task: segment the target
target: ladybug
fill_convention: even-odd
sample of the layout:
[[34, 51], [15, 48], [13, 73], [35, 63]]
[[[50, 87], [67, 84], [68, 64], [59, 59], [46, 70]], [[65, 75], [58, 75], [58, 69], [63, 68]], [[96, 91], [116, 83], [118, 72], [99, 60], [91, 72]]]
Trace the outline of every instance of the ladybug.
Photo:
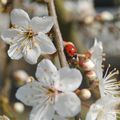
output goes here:
[[68, 57], [73, 57], [77, 55], [77, 49], [74, 45], [73, 43], [69, 42], [65, 44], [64, 48], [65, 52]]

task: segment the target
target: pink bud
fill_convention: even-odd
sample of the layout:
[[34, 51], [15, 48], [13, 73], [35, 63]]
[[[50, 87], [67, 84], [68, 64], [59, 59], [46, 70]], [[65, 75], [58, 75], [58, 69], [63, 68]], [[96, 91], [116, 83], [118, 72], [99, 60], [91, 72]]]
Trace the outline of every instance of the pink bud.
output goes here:
[[80, 97], [82, 100], [86, 100], [90, 99], [91, 95], [91, 92], [87, 89], [82, 89], [80, 92]]
[[79, 61], [79, 65], [86, 71], [93, 70], [93, 69], [95, 66], [93, 62], [89, 59], [85, 60], [83, 60]]
[[86, 75], [90, 80], [94, 80], [96, 78], [96, 74], [95, 71], [91, 70], [92, 71], [88, 71], [87, 70]]

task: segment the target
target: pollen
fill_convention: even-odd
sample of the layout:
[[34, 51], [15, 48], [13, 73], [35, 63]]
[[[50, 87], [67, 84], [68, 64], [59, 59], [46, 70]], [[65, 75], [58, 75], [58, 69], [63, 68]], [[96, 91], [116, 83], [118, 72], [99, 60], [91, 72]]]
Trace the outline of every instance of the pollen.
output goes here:
[[55, 88], [48, 88], [47, 94], [51, 97], [55, 96], [58, 92]]
[[29, 38], [30, 39], [31, 37], [32, 39], [35, 34], [32, 30], [33, 29], [27, 29], [29, 30], [25, 32], [25, 36]]

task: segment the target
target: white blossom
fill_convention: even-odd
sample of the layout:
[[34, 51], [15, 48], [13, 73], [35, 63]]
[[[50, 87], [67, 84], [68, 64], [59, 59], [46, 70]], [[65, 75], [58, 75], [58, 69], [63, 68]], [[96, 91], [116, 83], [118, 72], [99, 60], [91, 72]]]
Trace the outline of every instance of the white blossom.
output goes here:
[[120, 94], [120, 83], [118, 80], [117, 82], [116, 76], [119, 73], [117, 69], [116, 71], [116, 68], [111, 71], [110, 71], [109, 67], [110, 69], [110, 64], [108, 67], [104, 75], [103, 72], [102, 66], [103, 56], [103, 50], [102, 43], [97, 41], [96, 39], [94, 45], [90, 50], [90, 51], [92, 54], [91, 59], [95, 65], [95, 69], [94, 69], [96, 73], [97, 77], [97, 80], [99, 80], [99, 86], [101, 97], [105, 96], [106, 95], [119, 96]]
[[120, 105], [120, 99], [118, 98], [117, 98], [110, 96], [106, 96], [104, 97], [103, 97], [100, 99], [95, 102], [97, 103], [92, 104], [87, 114], [86, 119], [87, 120], [117, 120], [119, 118], [120, 112], [120, 107], [119, 109]]
[[[94, 69], [96, 73], [96, 74], [99, 79], [102, 75], [102, 68], [103, 56], [102, 58], [103, 52], [103, 48], [102, 43], [100, 40], [98, 43], [97, 39], [95, 39], [93, 47], [89, 50], [91, 54], [91, 59], [93, 62], [95, 66]], [[100, 77], [99, 77], [99, 76], [100, 76]]]
[[109, 65], [105, 73], [105, 76], [104, 74], [103, 76], [103, 72], [99, 71], [102, 73], [102, 75], [99, 79], [98, 77], [99, 81], [99, 86], [101, 97], [107, 95], [111, 95], [117, 97], [119, 97], [120, 93], [120, 82], [116, 79], [116, 75], [120, 74], [119, 73], [118, 69], [117, 71], [116, 68], [111, 71], [109, 71], [110, 65]]
[[48, 33], [52, 27], [54, 23], [54, 21], [53, 17], [48, 16], [44, 17], [34, 17], [30, 20], [29, 16], [28, 15], [24, 10], [20, 9], [13, 9], [11, 13], [11, 22], [13, 27], [7, 30], [2, 33], [1, 37], [6, 43], [10, 44], [10, 47], [8, 51], [8, 55], [9, 55], [11, 59], [13, 59], [17, 60], [22, 58], [23, 57], [28, 63], [32, 64], [36, 64], [37, 62], [38, 57], [42, 54], [52, 54], [57, 51], [53, 44], [51, 40], [47, 35], [46, 33]]
[[32, 111], [30, 115], [30, 120], [52, 120], [56, 112], [57, 113], [63, 117], [72, 117], [79, 113], [81, 108], [81, 104], [80, 100], [74, 92], [80, 85], [82, 81], [82, 76], [80, 72], [76, 69], [71, 69], [67, 67], [65, 67], [57, 71], [57, 68], [53, 65], [51, 61], [47, 59], [43, 59], [38, 65], [36, 73], [36, 78], [39, 80], [28, 83], [22, 87], [18, 89], [17, 94], [16, 92], [16, 97], [20, 100], [25, 104], [33, 107]]

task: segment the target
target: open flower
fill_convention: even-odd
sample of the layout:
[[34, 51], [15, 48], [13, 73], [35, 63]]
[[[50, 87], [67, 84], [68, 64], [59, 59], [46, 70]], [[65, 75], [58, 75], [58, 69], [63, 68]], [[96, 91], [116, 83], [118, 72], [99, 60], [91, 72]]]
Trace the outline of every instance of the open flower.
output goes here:
[[10, 44], [10, 47], [8, 51], [8, 55], [9, 55], [11, 59], [13, 59], [17, 60], [23, 57], [28, 63], [32, 64], [36, 64], [37, 62], [38, 57], [42, 54], [52, 54], [56, 52], [56, 49], [53, 44], [49, 37], [45, 34], [49, 32], [52, 27], [54, 23], [54, 21], [53, 17], [35, 17], [30, 20], [29, 16], [28, 15], [24, 10], [20, 9], [13, 9], [11, 13], [11, 18], [12, 28], [11, 28], [7, 30], [2, 33], [1, 37], [6, 43]]
[[120, 83], [118, 80], [117, 82], [116, 76], [119, 73], [118, 70], [114, 69], [111, 71], [109, 70], [110, 66], [110, 64], [108, 67], [105, 73], [106, 74], [103, 74], [102, 63], [103, 59], [102, 61], [103, 57], [102, 59], [103, 50], [102, 43], [97, 41], [96, 39], [93, 46], [90, 50], [91, 55], [91, 59], [95, 65], [95, 67], [94, 71], [95, 71], [97, 76], [97, 80], [99, 80], [99, 86], [101, 98], [102, 97], [106, 95], [119, 96], [120, 96]]
[[105, 75], [103, 75], [103, 71], [100, 71], [102, 76], [98, 78], [99, 80], [99, 86], [101, 97], [105, 96], [106, 95], [111, 95], [115, 97], [120, 97], [120, 81], [117, 80], [116, 77], [119, 73], [119, 72], [116, 68], [111, 71], [109, 71], [110, 65], [109, 65], [105, 73]]
[[110, 96], [106, 96], [98, 100], [97, 101], [95, 104], [92, 104], [87, 114], [86, 119], [87, 120], [117, 120], [119, 118], [120, 112], [120, 99], [118, 98], [117, 98]]
[[46, 59], [43, 59], [38, 65], [36, 73], [36, 78], [37, 76], [38, 81], [34, 81], [29, 83], [18, 89], [17, 94], [16, 92], [16, 97], [20, 100], [25, 104], [28, 105], [33, 106], [33, 109], [30, 115], [30, 120], [52, 120], [52, 117], [53, 119], [55, 113], [58, 113], [60, 116], [65, 117], [72, 117], [79, 113], [81, 108], [81, 104], [80, 100], [74, 92], [80, 85], [82, 80], [82, 76], [80, 72], [76, 69], [71, 69], [67, 67], [65, 67], [57, 71], [56, 67], [54, 66], [50, 60]]

